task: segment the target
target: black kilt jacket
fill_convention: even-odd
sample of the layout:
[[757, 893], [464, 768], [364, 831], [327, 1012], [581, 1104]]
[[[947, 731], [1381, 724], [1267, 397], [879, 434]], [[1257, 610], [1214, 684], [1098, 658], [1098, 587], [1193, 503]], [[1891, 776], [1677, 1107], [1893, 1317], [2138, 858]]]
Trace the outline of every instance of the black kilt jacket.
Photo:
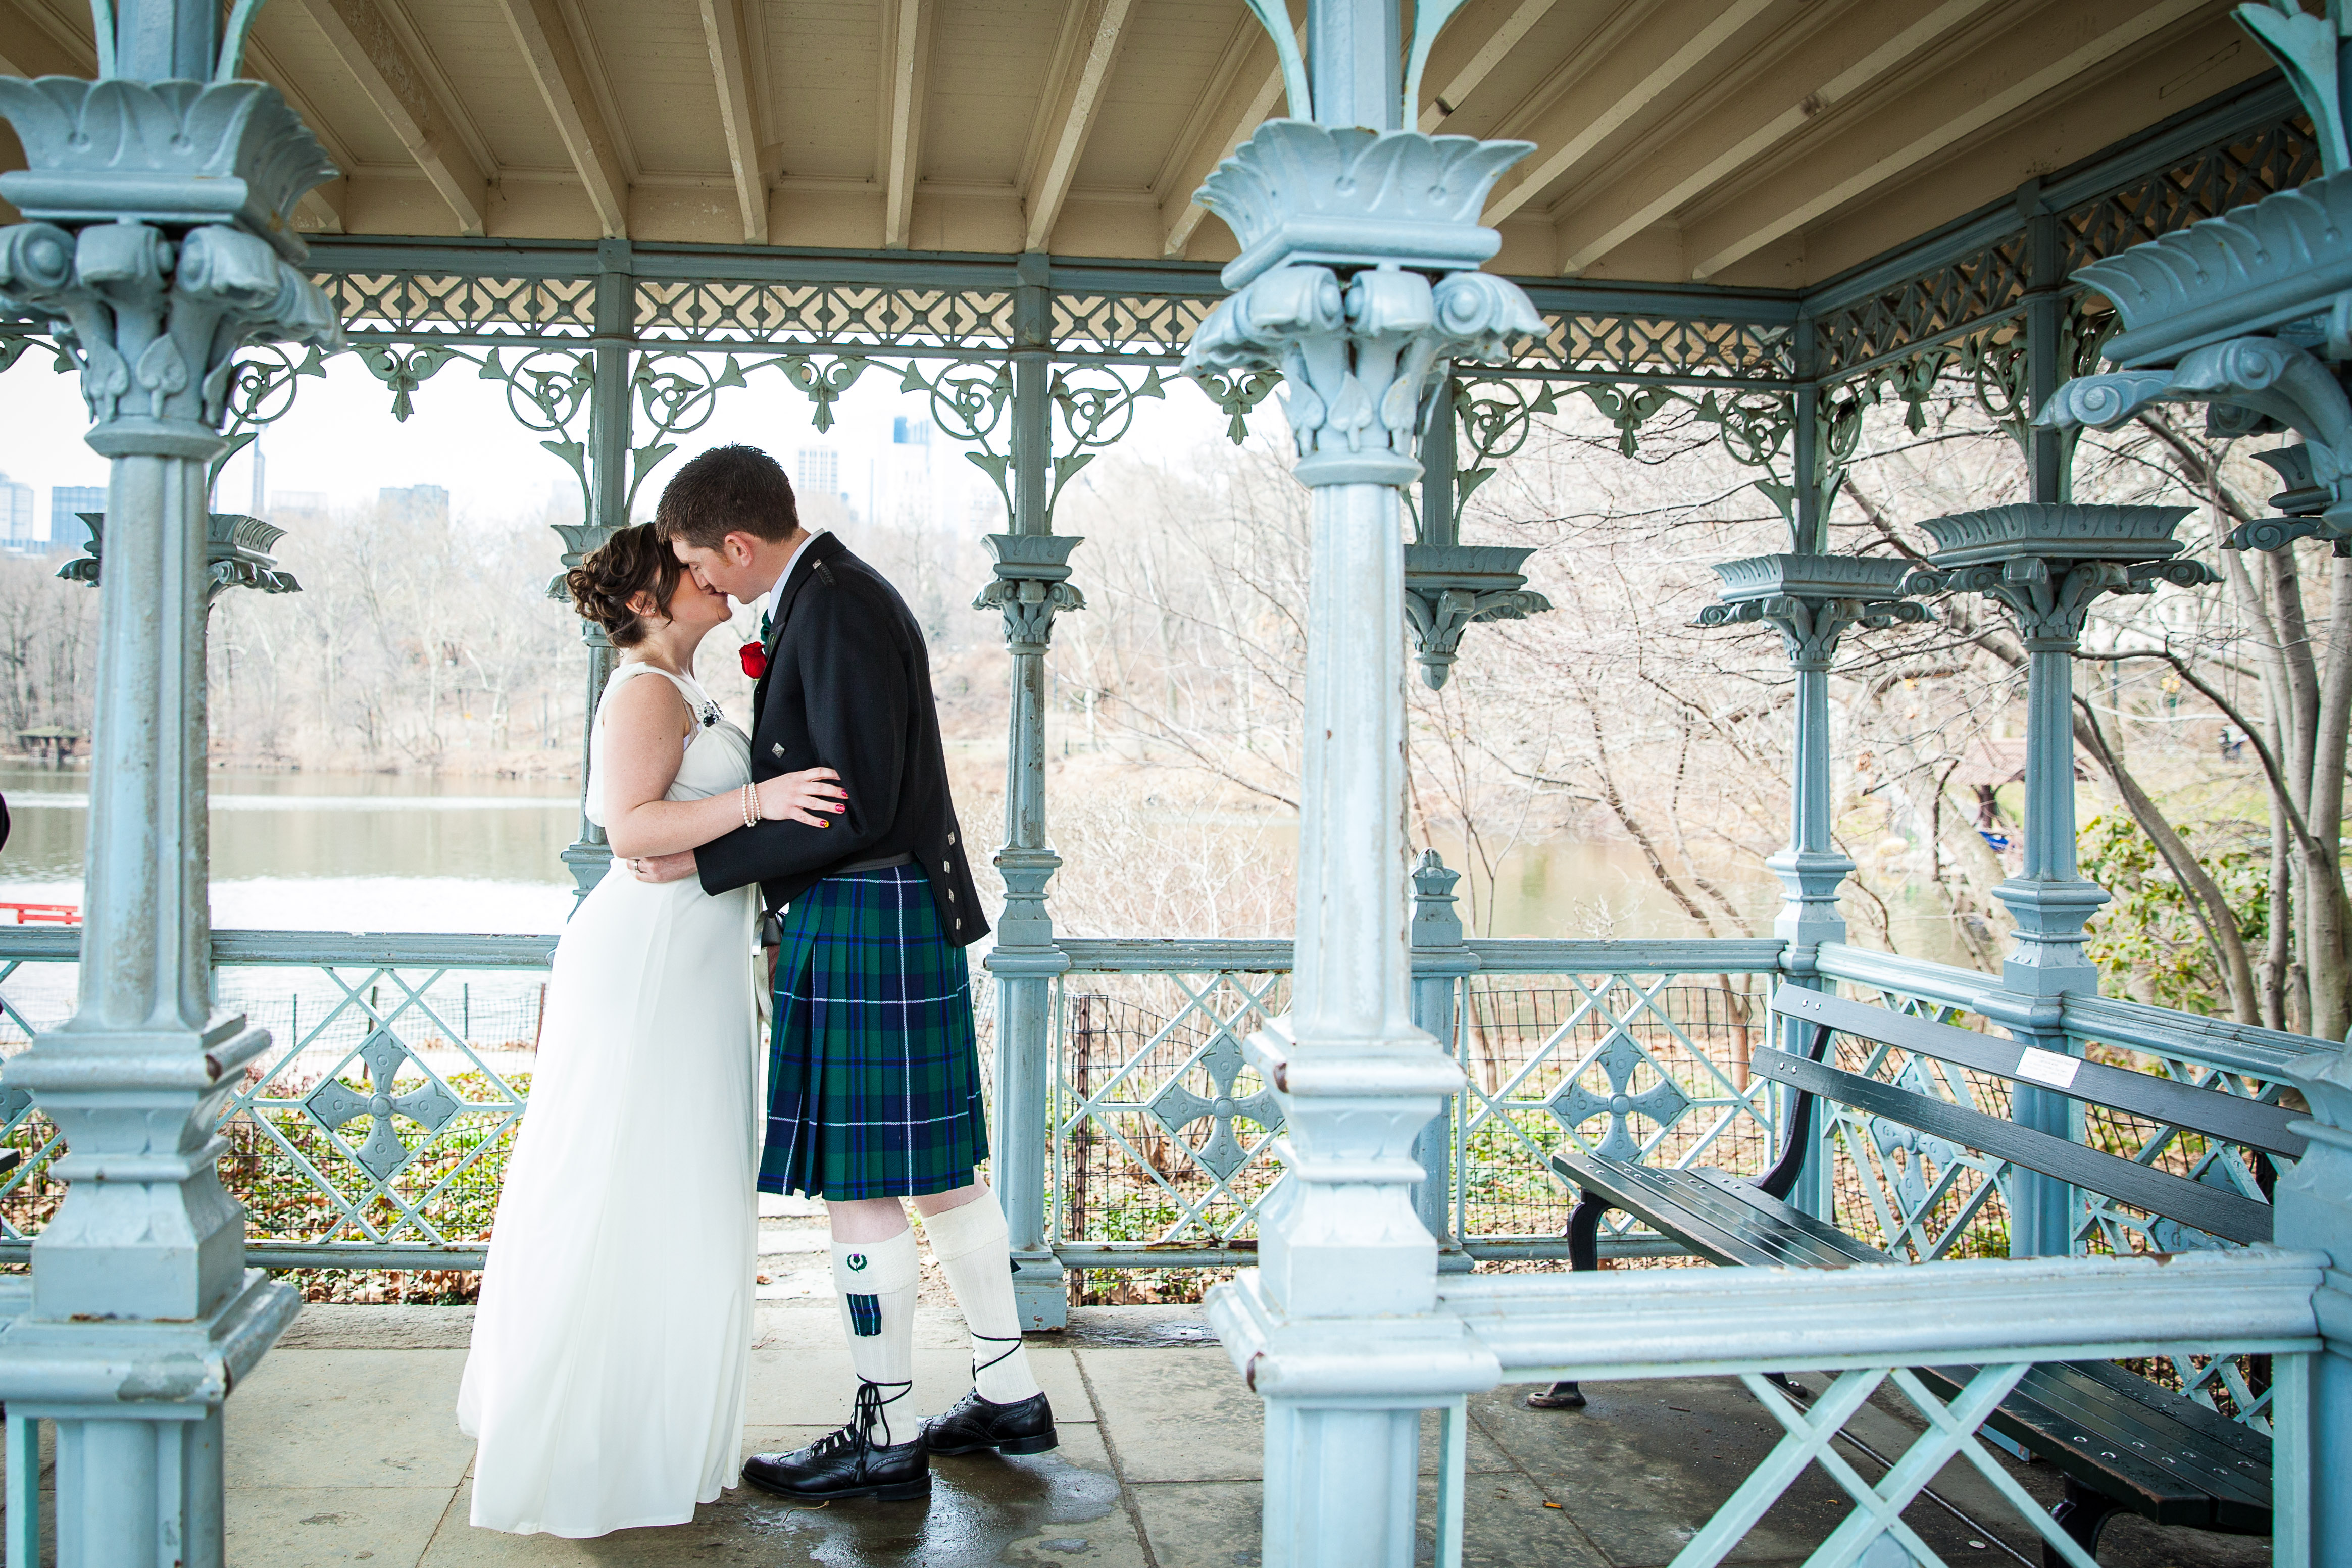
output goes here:
[[945, 938], [955, 946], [968, 946], [989, 931], [969, 868], [968, 846], [950, 800], [924, 638], [914, 616], [890, 584], [828, 532], [810, 541], [772, 599], [766, 673], [756, 685], [751, 765], [755, 780], [821, 766], [837, 770], [848, 808], [824, 829], [773, 820], [731, 832], [696, 852], [699, 881], [713, 895], [759, 882], [769, 909], [781, 909], [841, 865], [909, 853], [927, 874]]

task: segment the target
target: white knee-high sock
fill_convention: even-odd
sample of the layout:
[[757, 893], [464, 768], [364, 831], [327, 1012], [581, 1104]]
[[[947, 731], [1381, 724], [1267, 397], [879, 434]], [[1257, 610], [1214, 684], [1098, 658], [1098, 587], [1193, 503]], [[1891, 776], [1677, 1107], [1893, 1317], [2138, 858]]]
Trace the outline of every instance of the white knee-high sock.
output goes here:
[[999, 1404], [1019, 1402], [1041, 1392], [1026, 1360], [1012, 1280], [1008, 1228], [993, 1192], [970, 1203], [923, 1218], [933, 1257], [945, 1272], [972, 1341], [976, 1388], [983, 1398]]
[[915, 1433], [913, 1419], [902, 1412], [893, 1425], [892, 1406], [911, 1392], [911, 1333], [919, 1275], [918, 1252], [911, 1230], [903, 1230], [884, 1241], [866, 1243], [832, 1243], [831, 1260], [853, 1367], [862, 1383], [877, 1384], [880, 1406], [870, 1437], [880, 1446], [894, 1446], [912, 1440]]

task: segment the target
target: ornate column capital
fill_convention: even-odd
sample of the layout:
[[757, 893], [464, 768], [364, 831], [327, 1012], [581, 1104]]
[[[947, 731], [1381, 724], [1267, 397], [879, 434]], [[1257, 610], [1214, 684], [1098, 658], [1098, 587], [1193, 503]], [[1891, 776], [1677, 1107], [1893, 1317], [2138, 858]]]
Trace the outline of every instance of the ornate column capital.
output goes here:
[[2011, 610], [2029, 652], [2074, 652], [2092, 605], [2103, 593], [2146, 594], [2161, 580], [2189, 588], [2219, 581], [2219, 574], [2201, 562], [2174, 559], [2184, 547], [2171, 536], [2189, 507], [2019, 504], [1929, 519], [1922, 524], [1937, 546], [1930, 558], [1936, 570], [1916, 572], [1905, 585], [1908, 592], [1979, 592]]
[[1526, 578], [1519, 570], [1534, 550], [1530, 548], [1409, 544], [1405, 547], [1404, 607], [1425, 685], [1434, 691], [1445, 685], [1464, 632], [1474, 622], [1522, 619], [1553, 608], [1546, 596], [1526, 589]]
[[1844, 631], [1857, 625], [1873, 629], [1934, 619], [1927, 606], [1905, 599], [1909, 569], [1900, 559], [1805, 554], [1775, 554], [1717, 563], [1710, 568], [1721, 580], [1720, 602], [1701, 609], [1696, 623], [1703, 627], [1766, 622], [1779, 631], [1791, 664], [1802, 671], [1827, 671]]
[[335, 174], [317, 143], [273, 88], [256, 82], [147, 82], [49, 78], [35, 82], [0, 78], [0, 110], [23, 141], [30, 168], [0, 176], [0, 192], [30, 220], [0, 231], [0, 305], [61, 322], [60, 342], [80, 365], [82, 391], [95, 425], [89, 442], [103, 455], [210, 459], [220, 451], [237, 348], [267, 340], [308, 343], [331, 350], [343, 346], [338, 319], [323, 294], [290, 263], [306, 254], [290, 224], [291, 208], [304, 192]]
[[1499, 362], [1512, 342], [1544, 329], [1533, 305], [1515, 284], [1473, 270], [1499, 248], [1499, 235], [1476, 223], [1487, 193], [1503, 170], [1532, 151], [1532, 144], [1326, 126], [1289, 120], [1267, 121], [1207, 179], [1199, 200], [1230, 224], [1244, 248], [1222, 277], [1236, 291], [1204, 321], [1187, 350], [1182, 372], [1198, 380], [1220, 371], [1280, 370], [1288, 384], [1286, 408], [1297, 446], [1299, 480], [1313, 486], [1359, 482], [1404, 486], [1420, 476], [1415, 447], [1426, 386], [1454, 358]]
[[994, 534], [982, 537], [993, 561], [994, 578], [982, 587], [972, 601], [973, 609], [1001, 611], [1008, 650], [1016, 654], [1042, 654], [1049, 649], [1053, 622], [1059, 612], [1085, 608], [1081, 591], [1069, 581], [1068, 556], [1083, 541], [1083, 536]]

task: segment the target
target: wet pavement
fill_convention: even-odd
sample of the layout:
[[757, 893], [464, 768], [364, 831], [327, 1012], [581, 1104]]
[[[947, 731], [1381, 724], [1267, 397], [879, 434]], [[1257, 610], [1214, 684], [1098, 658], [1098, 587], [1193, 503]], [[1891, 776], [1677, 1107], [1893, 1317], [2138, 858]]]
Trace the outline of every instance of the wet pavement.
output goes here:
[[[541, 1565], [706, 1565], [709, 1568], [1257, 1568], [1262, 1413], [1191, 1308], [1087, 1308], [1066, 1334], [1032, 1336], [1031, 1354], [1060, 1423], [1061, 1448], [1041, 1457], [939, 1458], [928, 1502], [852, 1501], [812, 1509], [739, 1488], [678, 1527], [623, 1531], [593, 1542], [507, 1536], [469, 1527], [471, 1448], [451, 1416], [473, 1314], [468, 1308], [312, 1307], [228, 1403], [228, 1561], [237, 1568], [538, 1568]], [[1736, 1379], [1588, 1385], [1585, 1411], [1529, 1411], [1513, 1388], [1474, 1398], [1466, 1488], [1467, 1563], [1557, 1568], [1663, 1568], [1776, 1443], [1780, 1433]], [[746, 1451], [797, 1448], [847, 1417], [851, 1378], [835, 1312], [789, 1301], [760, 1311]], [[1981, 1475], [1957, 1460], [1905, 1517], [1950, 1564], [2038, 1564], [2038, 1544]], [[1744, 1564], [1801, 1563], [1849, 1511], [1843, 1493], [1815, 1468], [1766, 1515], [1729, 1561]], [[2099, 1555], [2103, 1568], [2249, 1568], [2268, 1561], [2268, 1542], [2154, 1529], [2126, 1519], [2111, 1527]], [[928, 1306], [918, 1311], [914, 1399], [924, 1415], [945, 1408], [968, 1386], [967, 1350], [954, 1313]], [[1846, 1458], [1873, 1480], [1921, 1427], [1897, 1398], [1884, 1396], [1849, 1423]], [[2047, 1468], [2011, 1464], [2008, 1471], [2046, 1505], [2060, 1489]], [[1436, 1448], [1433, 1419], [1422, 1445], [1425, 1521]]]

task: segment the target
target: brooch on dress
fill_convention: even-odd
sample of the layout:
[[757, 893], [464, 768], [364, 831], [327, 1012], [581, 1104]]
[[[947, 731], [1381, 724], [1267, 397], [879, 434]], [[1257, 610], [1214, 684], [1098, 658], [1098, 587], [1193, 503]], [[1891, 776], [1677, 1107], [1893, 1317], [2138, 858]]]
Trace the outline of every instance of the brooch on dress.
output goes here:
[[697, 715], [700, 727], [706, 729], [716, 726], [721, 721], [723, 715], [719, 706], [715, 700], [706, 700], [698, 710]]

